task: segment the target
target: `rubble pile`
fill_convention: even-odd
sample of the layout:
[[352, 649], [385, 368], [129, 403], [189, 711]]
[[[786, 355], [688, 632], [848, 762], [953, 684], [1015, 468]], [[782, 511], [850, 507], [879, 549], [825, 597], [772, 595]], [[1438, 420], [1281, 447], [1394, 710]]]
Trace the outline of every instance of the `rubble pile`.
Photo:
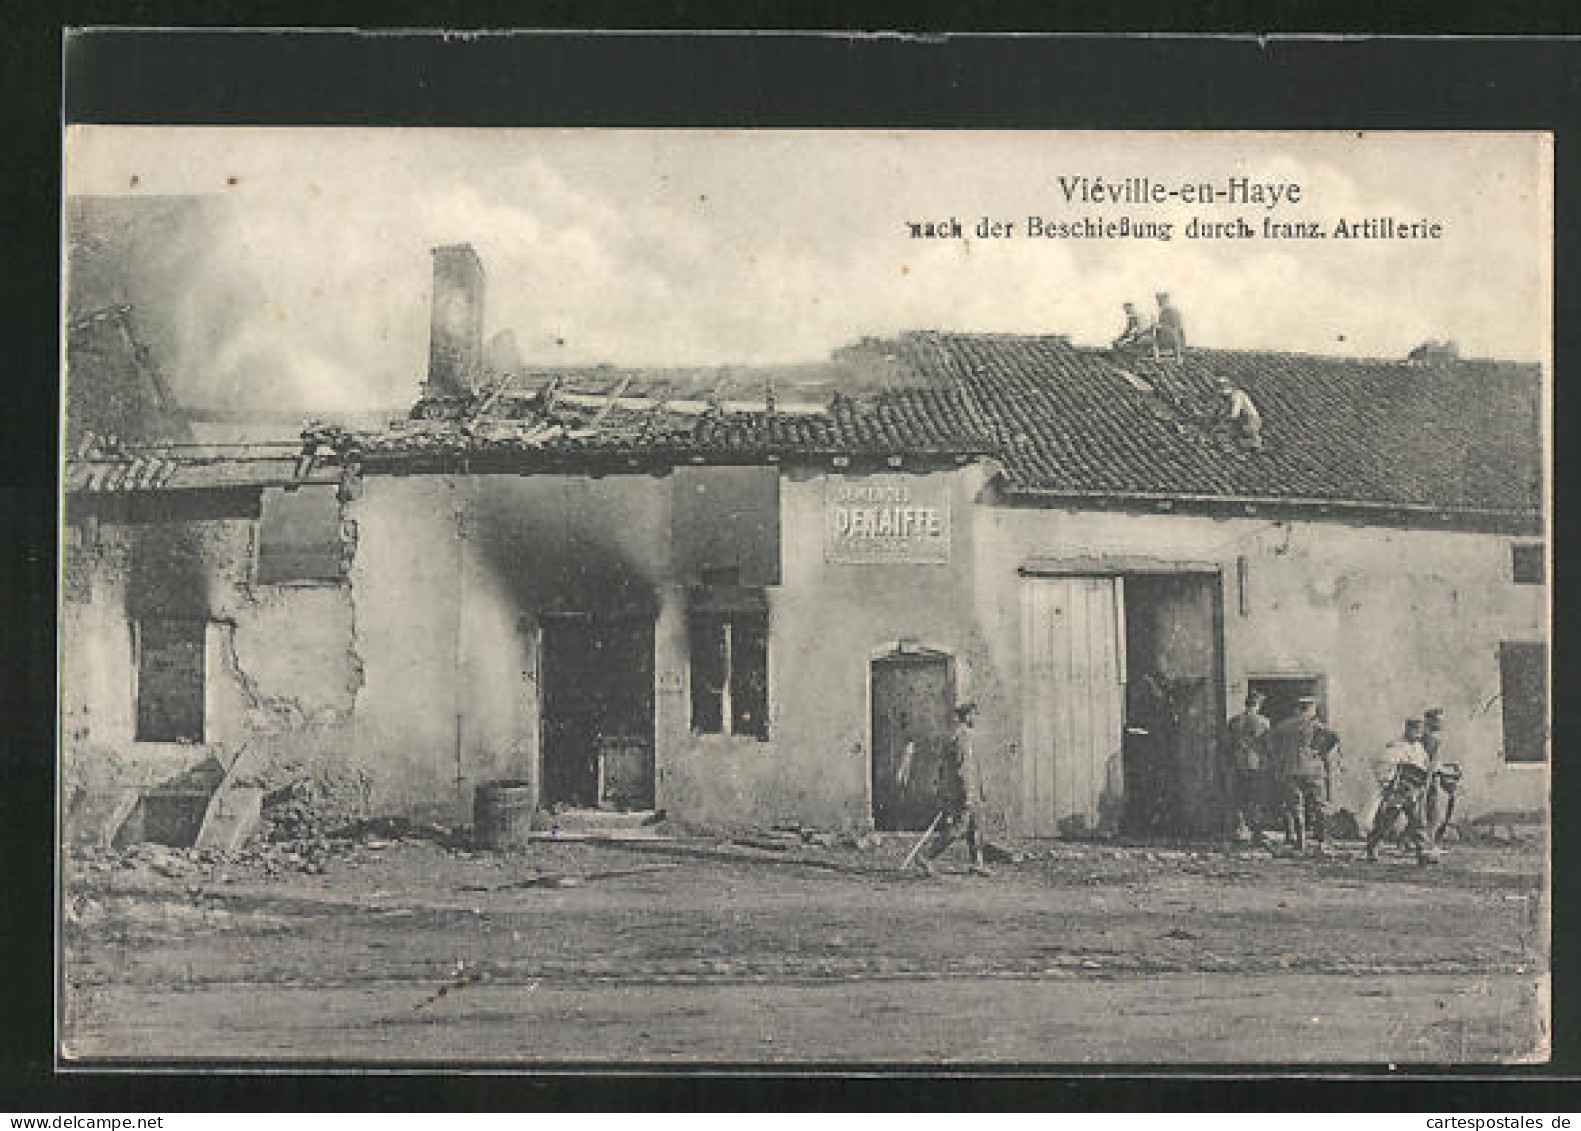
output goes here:
[[270, 843], [315, 841], [326, 839], [333, 831], [368, 816], [370, 782], [364, 771], [332, 765], [281, 762], [237, 779], [236, 785], [265, 789], [258, 838]]

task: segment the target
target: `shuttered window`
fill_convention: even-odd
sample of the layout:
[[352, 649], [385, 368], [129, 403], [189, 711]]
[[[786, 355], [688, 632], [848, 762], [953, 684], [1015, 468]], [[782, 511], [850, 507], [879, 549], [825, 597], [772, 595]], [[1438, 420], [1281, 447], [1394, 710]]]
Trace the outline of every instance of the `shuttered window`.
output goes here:
[[1544, 543], [1517, 543], [1512, 546], [1512, 580], [1517, 584], [1542, 585], [1545, 579]]
[[1546, 685], [1546, 645], [1539, 643], [1519, 643], [1505, 642], [1500, 649], [1501, 686], [1505, 761], [1512, 763], [1541, 763], [1548, 759], [1548, 705]]

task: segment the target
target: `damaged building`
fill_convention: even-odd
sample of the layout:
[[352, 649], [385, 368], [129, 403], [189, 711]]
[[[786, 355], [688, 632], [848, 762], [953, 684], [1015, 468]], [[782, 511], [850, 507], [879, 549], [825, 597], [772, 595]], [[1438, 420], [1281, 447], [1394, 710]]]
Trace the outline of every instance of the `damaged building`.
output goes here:
[[[931, 784], [957, 702], [975, 700], [989, 823], [1021, 835], [1218, 834], [1229, 823], [1229, 780], [1218, 756], [1221, 729], [1251, 686], [1266, 691], [1275, 716], [1309, 694], [1345, 744], [1334, 802], [1359, 812], [1376, 782], [1376, 761], [1405, 716], [1441, 705], [1464, 777], [1464, 813], [1544, 809], [1547, 795], [1547, 626], [1539, 366], [1462, 360], [1417, 364], [1196, 349], [1166, 363], [1073, 345], [1064, 337], [921, 333], [855, 343], [819, 364], [678, 370], [604, 367], [490, 367], [483, 344], [485, 272], [469, 246], [435, 248], [430, 367], [410, 416], [379, 429], [312, 428], [297, 442], [230, 445], [85, 437], [66, 464], [61, 627], [62, 769], [72, 810], [94, 814], [208, 760], [293, 759], [343, 766], [366, 780], [373, 811], [465, 824], [480, 785], [519, 781], [546, 825], [568, 810], [655, 811], [698, 824], [800, 823], [844, 828], [921, 829], [934, 814]], [[1221, 378], [1256, 401], [1262, 445], [1250, 449], [1222, 429]], [[1164, 729], [1170, 754], [1160, 773], [1138, 773], [1132, 734]], [[917, 767], [903, 785], [894, 770], [909, 747]]]

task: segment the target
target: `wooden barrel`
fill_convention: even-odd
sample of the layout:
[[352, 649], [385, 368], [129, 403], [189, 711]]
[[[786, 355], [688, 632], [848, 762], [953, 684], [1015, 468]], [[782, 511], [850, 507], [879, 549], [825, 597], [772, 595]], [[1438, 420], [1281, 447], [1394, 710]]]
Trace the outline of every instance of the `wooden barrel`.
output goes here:
[[518, 780], [499, 780], [480, 784], [475, 791], [473, 840], [480, 848], [499, 849], [524, 846], [528, 843], [533, 809], [529, 784]]

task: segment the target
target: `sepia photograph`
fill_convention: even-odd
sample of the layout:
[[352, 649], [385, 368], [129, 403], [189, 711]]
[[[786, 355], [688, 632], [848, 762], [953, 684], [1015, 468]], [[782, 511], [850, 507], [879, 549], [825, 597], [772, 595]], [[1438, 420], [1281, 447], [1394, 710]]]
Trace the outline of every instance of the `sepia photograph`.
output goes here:
[[64, 134], [59, 630], [57, 1058], [63, 1067], [199, 1064], [464, 1067], [1457, 1066], [1546, 1063], [1550, 1056], [1550, 665], [1553, 138], [1547, 133], [445, 128], [70, 125]]

